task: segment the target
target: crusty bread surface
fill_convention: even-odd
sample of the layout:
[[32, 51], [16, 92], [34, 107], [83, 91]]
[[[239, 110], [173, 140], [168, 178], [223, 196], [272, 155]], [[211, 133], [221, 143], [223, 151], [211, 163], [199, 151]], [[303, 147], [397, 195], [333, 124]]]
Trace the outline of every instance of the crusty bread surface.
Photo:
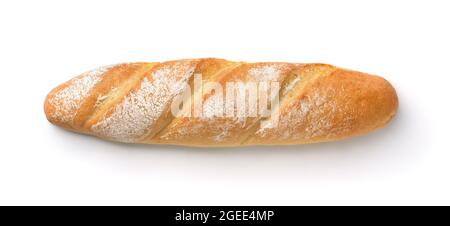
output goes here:
[[[390, 83], [381, 77], [324, 64], [300, 64], [276, 62], [249, 63], [228, 61], [222, 59], [207, 58], [178, 60], [159, 63], [127, 63], [105, 66], [84, 73], [54, 88], [46, 97], [44, 108], [47, 119], [52, 123], [65, 129], [114, 141], [132, 143], [163, 144], [210, 147], [221, 147], [255, 145], [279, 145], [312, 143], [338, 140], [364, 134], [387, 124], [394, 116], [398, 107], [398, 100], [395, 90]], [[252, 84], [257, 86], [248, 86], [241, 103], [248, 107], [242, 116], [234, 109], [240, 104], [235, 100], [231, 106], [225, 97], [234, 97], [227, 88], [228, 84]], [[268, 98], [266, 114], [258, 114], [264, 100], [251, 101], [250, 93], [255, 90], [259, 96], [266, 90], [266, 97], [276, 97], [276, 104]], [[208, 83], [222, 87], [223, 95], [217, 95], [217, 90], [205, 92]], [[197, 81], [201, 81], [202, 89], [196, 88]], [[272, 84], [277, 84], [278, 89], [270, 90]], [[175, 105], [178, 112], [172, 111]]]

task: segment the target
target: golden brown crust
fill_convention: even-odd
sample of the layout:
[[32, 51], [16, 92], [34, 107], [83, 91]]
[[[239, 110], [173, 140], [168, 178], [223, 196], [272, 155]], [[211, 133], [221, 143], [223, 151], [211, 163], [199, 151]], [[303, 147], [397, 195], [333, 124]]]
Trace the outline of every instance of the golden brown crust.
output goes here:
[[[312, 143], [342, 139], [362, 134], [383, 126], [394, 116], [398, 107], [398, 101], [394, 88], [383, 78], [359, 72], [347, 70], [324, 64], [254, 63], [235, 62], [212, 58], [171, 61], [162, 63], [131, 63], [108, 66], [87, 72], [57, 87], [49, 93], [44, 104], [44, 109], [48, 120], [52, 123], [67, 129], [121, 142], [171, 144], [194, 146], [226, 146]], [[194, 81], [198, 74], [202, 75], [202, 83], [215, 82], [224, 88], [231, 82], [280, 83], [279, 107], [271, 109], [278, 117], [275, 127], [266, 115], [247, 115], [243, 117], [228, 117], [223, 114], [212, 115], [208, 104], [217, 104], [218, 99], [213, 91], [209, 92], [195, 90]], [[171, 107], [178, 97], [187, 91], [192, 91], [184, 97], [188, 104], [184, 103], [177, 114], [172, 114]], [[203, 102], [202, 117], [192, 117], [197, 102]], [[226, 104], [221, 102], [224, 111], [228, 111]], [[245, 104], [252, 102], [246, 95]], [[253, 88], [249, 86], [247, 91], [250, 93]], [[224, 99], [228, 91], [224, 89]], [[261, 104], [257, 99], [256, 106]], [[252, 112], [250, 106], [247, 113]]]
[[247, 144], [251, 145], [260, 144], [287, 144], [310, 143], [337, 140], [366, 133], [372, 130], [380, 127], [387, 123], [394, 115], [398, 106], [397, 96], [394, 89], [387, 81], [380, 77], [352, 71], [337, 68], [332, 72], [314, 79], [311, 83], [307, 85], [294, 97], [284, 103], [280, 108], [280, 121], [277, 127], [268, 129], [260, 129], [255, 135]]

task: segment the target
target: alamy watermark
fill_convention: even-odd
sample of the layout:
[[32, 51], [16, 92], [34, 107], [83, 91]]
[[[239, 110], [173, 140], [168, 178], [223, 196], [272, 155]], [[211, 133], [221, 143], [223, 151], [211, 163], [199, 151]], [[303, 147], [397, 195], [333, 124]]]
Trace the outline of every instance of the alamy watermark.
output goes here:
[[[276, 81], [249, 81], [247, 82], [237, 81], [221, 83], [212, 81], [204, 82], [201, 74], [195, 74], [193, 82], [193, 91], [188, 84], [184, 91], [175, 97], [171, 105], [171, 112], [175, 117], [181, 113], [183, 117], [205, 118], [218, 117], [225, 117], [243, 119], [250, 117], [261, 118], [261, 125], [265, 124], [265, 127], [274, 127], [278, 124], [279, 116], [278, 110], [279, 104], [279, 98], [280, 84]], [[196, 95], [196, 98], [191, 98], [192, 95]], [[197, 98], [199, 94], [203, 98]]]

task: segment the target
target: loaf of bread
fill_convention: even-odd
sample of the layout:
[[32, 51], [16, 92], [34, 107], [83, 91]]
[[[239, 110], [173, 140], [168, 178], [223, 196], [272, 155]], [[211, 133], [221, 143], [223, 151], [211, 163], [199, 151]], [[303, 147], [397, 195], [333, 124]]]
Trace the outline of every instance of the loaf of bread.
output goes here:
[[220, 59], [209, 58], [177, 60], [160, 63], [128, 63], [105, 66], [82, 74], [58, 86], [49, 93], [45, 101], [44, 108], [47, 118], [51, 123], [69, 130], [118, 142], [215, 147], [251, 145], [273, 145], [302, 144], [337, 140], [363, 134], [385, 125], [395, 115], [398, 105], [397, 95], [391, 84], [381, 77], [344, 69], [325, 64], [261, 63], [234, 62]]

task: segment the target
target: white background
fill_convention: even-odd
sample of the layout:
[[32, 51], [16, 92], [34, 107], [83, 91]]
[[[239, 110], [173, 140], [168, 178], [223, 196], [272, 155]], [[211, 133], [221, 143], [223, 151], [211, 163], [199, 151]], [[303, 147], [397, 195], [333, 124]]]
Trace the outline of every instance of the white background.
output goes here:
[[[450, 204], [449, 86], [450, 30], [450, 7], [446, 1], [229, 1], [28, 1], [0, 1], [0, 75], [1, 81], [0, 142], [0, 204], [66, 204], [209, 205], [371, 205]], [[400, 102], [399, 114], [387, 127], [362, 137], [336, 142], [301, 146], [222, 149], [202, 149], [161, 146], [117, 144], [64, 131], [48, 123], [43, 112], [43, 101], [50, 89], [80, 73], [101, 65], [131, 61], [160, 61], [192, 57], [215, 57], [233, 60], [256, 61], [321, 62], [384, 76], [396, 87]]]

